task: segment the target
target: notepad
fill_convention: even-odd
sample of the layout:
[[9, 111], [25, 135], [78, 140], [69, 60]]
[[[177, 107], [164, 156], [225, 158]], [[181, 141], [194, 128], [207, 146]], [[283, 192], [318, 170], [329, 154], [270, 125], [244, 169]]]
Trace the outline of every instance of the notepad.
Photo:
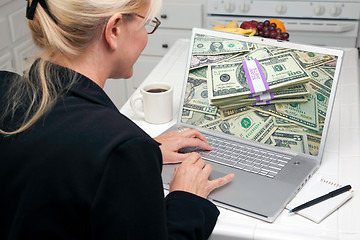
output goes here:
[[[296, 212], [295, 214], [298, 214], [315, 222], [319, 223], [342, 205], [352, 197], [352, 190], [346, 192], [334, 197], [314, 205]], [[285, 208], [290, 210], [304, 203], [326, 194], [343, 186], [324, 179], [316, 179], [316, 180], [308, 183], [294, 198]]]

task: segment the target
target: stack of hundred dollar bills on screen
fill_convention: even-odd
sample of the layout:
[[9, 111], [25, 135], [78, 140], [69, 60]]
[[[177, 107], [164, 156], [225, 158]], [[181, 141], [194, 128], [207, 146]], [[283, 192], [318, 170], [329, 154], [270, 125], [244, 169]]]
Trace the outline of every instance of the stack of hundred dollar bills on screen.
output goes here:
[[[289, 148], [316, 156], [322, 133], [322, 127], [326, 113], [336, 64], [336, 58], [332, 56], [304, 51], [280, 48], [262, 44], [245, 42], [238, 40], [215, 37], [198, 34], [195, 39], [185, 97], [185, 103], [181, 121], [234, 135], [242, 136], [256, 141]], [[301, 142], [289, 141], [289, 137]]]

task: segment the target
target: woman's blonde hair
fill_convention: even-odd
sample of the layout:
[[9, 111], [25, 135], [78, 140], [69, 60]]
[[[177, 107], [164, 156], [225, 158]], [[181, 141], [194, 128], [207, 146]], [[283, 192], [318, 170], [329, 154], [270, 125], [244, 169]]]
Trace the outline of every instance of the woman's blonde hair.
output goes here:
[[[6, 98], [6, 105], [0, 118], [0, 122], [7, 118], [14, 117], [19, 110], [25, 107], [27, 110], [21, 120], [15, 119], [18, 123], [16, 127], [9, 130], [0, 129], [0, 133], [7, 135], [11, 135], [20, 133], [28, 129], [52, 107], [64, 89], [68, 89], [76, 82], [77, 76], [76, 72], [69, 71], [69, 81], [66, 86], [60, 81], [60, 76], [51, 60], [61, 56], [71, 57], [81, 54], [97, 35], [97, 32], [103, 28], [111, 16], [116, 13], [122, 13], [125, 19], [135, 13], [138, 13], [146, 7], [150, 7], [145, 17], [144, 22], [153, 18], [161, 8], [162, 0], [55, 0], [45, 1], [51, 15], [38, 3], [33, 20], [28, 20], [34, 42], [42, 51], [33, 64], [23, 77], [14, 79]], [[32, 4], [32, 0], [29, 0], [29, 4]]]

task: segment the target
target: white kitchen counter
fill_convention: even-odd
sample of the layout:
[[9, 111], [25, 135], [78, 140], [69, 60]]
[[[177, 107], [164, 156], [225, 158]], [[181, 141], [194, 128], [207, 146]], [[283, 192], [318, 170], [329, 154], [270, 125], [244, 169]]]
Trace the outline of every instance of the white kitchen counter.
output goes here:
[[[289, 214], [287, 209], [273, 223], [269, 223], [224, 209], [219, 208], [221, 213], [210, 239], [219, 239], [223, 240], [234, 239], [271, 239], [276, 240], [289, 239], [293, 240], [302, 239], [310, 240], [317, 239], [331, 240], [335, 239], [348, 240], [360, 239], [360, 110], [360, 88], [358, 60], [358, 51], [354, 48], [345, 49], [345, 56], [341, 73], [331, 122], [322, 165], [316, 173], [307, 184], [310, 184], [321, 177], [342, 184], [351, 184], [354, 191], [353, 197], [338, 210], [325, 219], [319, 225], [296, 214]], [[149, 124], [133, 112], [128, 100], [120, 110], [125, 115], [131, 119], [151, 136], [155, 137], [175, 123], [180, 106], [181, 91], [185, 73], [185, 68], [189, 45], [189, 40], [180, 39], [168, 52], [143, 83], [158, 81], [171, 83], [174, 87], [174, 118], [172, 122], [166, 124], [156, 125]], [[140, 93], [138, 88], [134, 94]]]

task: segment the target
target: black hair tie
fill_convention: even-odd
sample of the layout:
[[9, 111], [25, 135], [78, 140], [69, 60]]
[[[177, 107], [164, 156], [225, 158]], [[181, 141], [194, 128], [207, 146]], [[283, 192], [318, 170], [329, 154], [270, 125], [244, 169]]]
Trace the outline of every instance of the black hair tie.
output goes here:
[[26, 15], [27, 19], [32, 20], [34, 19], [35, 11], [36, 13], [37, 4], [40, 3], [40, 4], [47, 14], [52, 18], [55, 23], [57, 22], [53, 15], [50, 12], [47, 5], [45, 0], [33, 0], [30, 6], [29, 0], [27, 0], [27, 4]]

